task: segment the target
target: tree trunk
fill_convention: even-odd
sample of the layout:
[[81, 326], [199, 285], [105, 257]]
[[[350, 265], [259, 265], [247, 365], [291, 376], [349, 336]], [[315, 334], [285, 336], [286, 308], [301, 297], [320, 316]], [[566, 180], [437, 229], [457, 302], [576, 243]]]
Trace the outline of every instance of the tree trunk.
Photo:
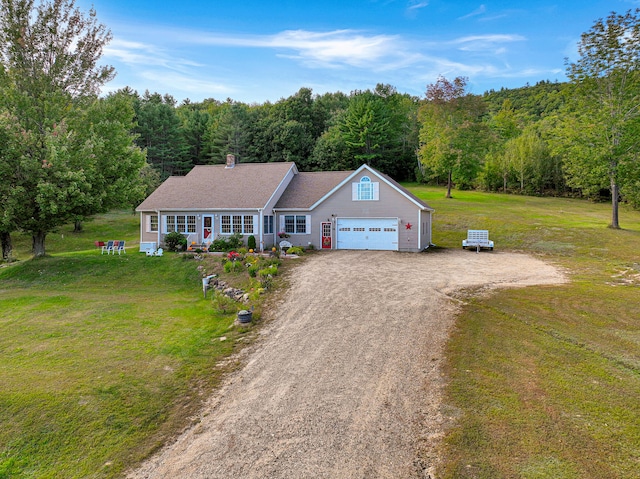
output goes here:
[[74, 222], [74, 228], [73, 232], [75, 233], [79, 233], [83, 231], [83, 222], [80, 220], [78, 220]]
[[450, 169], [448, 173], [447, 189], [446, 198], [451, 198], [452, 180], [452, 172]]
[[612, 205], [612, 219], [610, 227], [614, 229], [620, 229], [619, 220], [619, 188], [616, 182], [612, 179], [611, 183]]
[[37, 232], [32, 235], [33, 244], [32, 245], [32, 252], [35, 257], [41, 257], [45, 255], [45, 244], [46, 232]]
[[0, 241], [2, 249], [2, 259], [7, 262], [12, 261], [12, 253], [13, 251], [11, 237], [9, 232], [4, 232], [0, 232]]

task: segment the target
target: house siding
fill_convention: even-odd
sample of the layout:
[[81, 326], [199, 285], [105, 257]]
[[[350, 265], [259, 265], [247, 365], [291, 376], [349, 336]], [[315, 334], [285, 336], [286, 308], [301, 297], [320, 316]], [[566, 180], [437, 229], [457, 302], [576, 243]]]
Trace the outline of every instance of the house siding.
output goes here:
[[[366, 165], [353, 172], [332, 172], [298, 173], [294, 162], [286, 165], [270, 164], [238, 164], [232, 170], [213, 165], [196, 167], [185, 177], [170, 178], [137, 208], [140, 213], [140, 242], [162, 244], [165, 235], [167, 215], [196, 216], [195, 232], [185, 233], [188, 242], [203, 244], [203, 221], [208, 214], [213, 217], [213, 233], [206, 242], [212, 241], [221, 235], [221, 219], [223, 215], [249, 215], [253, 216], [254, 236], [260, 249], [269, 249], [281, 241], [277, 234], [281, 229], [283, 215], [302, 215], [306, 217], [307, 233], [290, 235], [288, 241], [297, 246], [307, 247], [311, 245], [321, 248], [322, 222], [332, 223], [332, 249], [337, 247], [337, 220], [362, 218], [391, 219], [398, 229], [397, 251], [421, 251], [431, 244], [432, 210], [394, 181]], [[387, 235], [383, 243], [370, 243], [374, 247], [396, 249], [396, 240]], [[149, 217], [159, 215], [158, 232], [148, 231]], [[273, 215], [273, 233], [264, 234], [264, 219]], [[364, 236], [351, 236], [352, 245], [367, 246]], [[373, 200], [353, 200], [359, 193], [370, 193]], [[363, 176], [368, 176], [370, 180], [358, 187]], [[249, 234], [244, 234], [245, 243]]]
[[[431, 216], [429, 211], [423, 211], [403, 194], [369, 171], [365, 170], [337, 190], [333, 194], [311, 211], [305, 210], [296, 210], [278, 211], [277, 225], [280, 225], [280, 216], [295, 214], [311, 214], [311, 234], [293, 234], [286, 240], [296, 246], [308, 247], [310, 243], [318, 249], [321, 245], [321, 223], [326, 222], [332, 222], [333, 248], [336, 248], [336, 224], [338, 218], [398, 218], [398, 251], [409, 251], [414, 252], [423, 250], [430, 244]], [[379, 200], [353, 201], [352, 196], [352, 183], [358, 183], [363, 176], [368, 176], [374, 182], [379, 182]], [[426, 230], [426, 234], [421, 233]]]

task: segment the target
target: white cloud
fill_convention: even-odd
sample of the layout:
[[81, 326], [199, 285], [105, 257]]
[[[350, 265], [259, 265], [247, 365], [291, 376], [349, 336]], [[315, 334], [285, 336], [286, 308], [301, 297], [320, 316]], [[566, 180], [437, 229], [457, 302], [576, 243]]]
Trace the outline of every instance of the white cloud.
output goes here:
[[502, 54], [506, 52], [506, 48], [502, 46], [503, 44], [517, 42], [526, 40], [526, 38], [520, 35], [496, 34], [491, 35], [479, 35], [462, 37], [450, 42], [453, 45], [457, 45], [459, 50], [471, 52], [475, 52], [490, 51], [494, 54]]
[[416, 11], [423, 8], [427, 7], [430, 3], [427, 1], [418, 1], [414, 0], [410, 2], [408, 7], [407, 8], [408, 12]]
[[484, 14], [486, 11], [486, 6], [482, 3], [477, 9], [473, 11], [468, 14], [458, 18], [458, 20], [464, 20], [480, 15]]
[[408, 5], [405, 11], [405, 16], [409, 18], [413, 19], [417, 18], [420, 11], [421, 10], [429, 6], [429, 2], [427, 1], [411, 0]]
[[118, 39], [114, 39], [111, 43], [104, 48], [104, 55], [106, 59], [112, 58], [116, 59], [125, 64], [135, 66], [145, 65], [162, 66], [174, 70], [183, 71], [188, 67], [194, 67], [203, 66], [199, 63], [186, 59], [172, 56], [170, 53], [153, 45], [145, 43]]
[[396, 57], [402, 50], [401, 42], [398, 36], [390, 35], [370, 35], [362, 32], [350, 30], [338, 30], [326, 32], [316, 32], [301, 30], [288, 30], [272, 35], [258, 36], [254, 35], [239, 35], [235, 36], [211, 35], [204, 34], [195, 36], [182, 37], [183, 40], [205, 45], [268, 48], [279, 50], [292, 50], [293, 53], [279, 53], [283, 57], [299, 59], [308, 66], [325, 67], [353, 66], [363, 68], [380, 61], [387, 57]]

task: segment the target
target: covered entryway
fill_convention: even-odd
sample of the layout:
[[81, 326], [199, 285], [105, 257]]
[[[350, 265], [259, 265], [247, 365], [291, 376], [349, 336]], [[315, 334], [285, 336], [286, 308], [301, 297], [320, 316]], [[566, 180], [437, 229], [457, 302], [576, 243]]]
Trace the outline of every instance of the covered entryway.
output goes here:
[[338, 218], [337, 223], [337, 249], [370, 250], [398, 250], [398, 218]]

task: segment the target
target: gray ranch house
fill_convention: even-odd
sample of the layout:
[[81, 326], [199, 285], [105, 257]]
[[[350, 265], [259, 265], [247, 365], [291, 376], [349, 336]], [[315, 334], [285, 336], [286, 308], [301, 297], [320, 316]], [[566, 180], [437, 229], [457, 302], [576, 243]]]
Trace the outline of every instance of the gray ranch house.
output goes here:
[[164, 234], [177, 231], [185, 235], [189, 244], [208, 245], [217, 237], [239, 233], [247, 240], [248, 236], [253, 235], [260, 250], [269, 249], [284, 239], [295, 246], [307, 247], [311, 245], [319, 249], [355, 249], [418, 252], [428, 248], [432, 241], [432, 215], [434, 210], [391, 178], [365, 164], [353, 171], [299, 172], [295, 163], [236, 163], [233, 155], [228, 155], [226, 165], [197, 165], [184, 177], [170, 177], [135, 209], [141, 216], [140, 251], [153, 249], [163, 244]]

